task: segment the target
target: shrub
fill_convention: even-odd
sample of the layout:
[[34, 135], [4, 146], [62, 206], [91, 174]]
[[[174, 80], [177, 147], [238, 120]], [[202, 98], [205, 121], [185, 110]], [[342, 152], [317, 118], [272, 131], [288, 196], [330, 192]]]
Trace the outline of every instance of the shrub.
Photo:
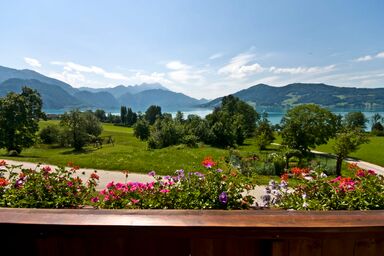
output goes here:
[[[0, 165], [6, 169], [1, 169], [0, 178], [0, 207], [47, 208], [79, 208], [86, 204], [95, 190], [98, 178], [97, 174], [93, 173], [85, 185], [81, 178], [75, 174], [77, 168], [68, 169], [60, 168], [54, 170], [47, 166], [38, 166], [35, 170], [22, 168], [22, 166], [9, 166], [4, 161], [0, 161]], [[22, 169], [18, 174], [16, 169]], [[9, 174], [6, 178], [4, 174]]]
[[[287, 209], [304, 210], [365, 210], [384, 209], [384, 177], [375, 173], [374, 171], [359, 169], [355, 164], [348, 167], [355, 173], [353, 177], [343, 177], [339, 176], [333, 179], [328, 178], [324, 173], [304, 171], [304, 169], [291, 170], [295, 177], [302, 180], [300, 184], [293, 188], [293, 191], [281, 193], [281, 196], [276, 204], [280, 207]], [[287, 174], [284, 178], [288, 178]]]
[[48, 125], [48, 126], [44, 128], [39, 132], [39, 136], [43, 144], [54, 144], [59, 142], [59, 135], [60, 131], [58, 126], [56, 125]]
[[[236, 171], [224, 171], [220, 169], [208, 168], [216, 165], [211, 158], [203, 160], [203, 165], [208, 167], [205, 175], [199, 172], [191, 172], [187, 173], [182, 170], [176, 171], [174, 176], [166, 176], [164, 177], [156, 176], [154, 172], [150, 172], [149, 175], [155, 177], [155, 181], [150, 183], [129, 182], [125, 184], [112, 182], [107, 185], [106, 189], [102, 190], [98, 196], [91, 199], [95, 207], [102, 208], [157, 209], [247, 209], [253, 204], [253, 197], [247, 195], [243, 195], [244, 190], [250, 190], [252, 187], [243, 183]], [[211, 165], [207, 165], [209, 159]]]

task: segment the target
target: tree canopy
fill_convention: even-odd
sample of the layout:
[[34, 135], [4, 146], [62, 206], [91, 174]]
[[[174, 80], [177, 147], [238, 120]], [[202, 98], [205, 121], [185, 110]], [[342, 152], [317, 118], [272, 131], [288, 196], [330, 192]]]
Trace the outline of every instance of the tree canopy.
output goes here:
[[20, 154], [23, 148], [27, 148], [34, 145], [37, 136], [36, 133], [39, 130], [38, 123], [41, 118], [45, 118], [45, 115], [42, 111], [42, 101], [40, 95], [37, 91], [27, 87], [23, 87], [21, 93], [19, 94], [12, 92], [5, 97], [0, 99], [0, 148], [5, 148], [8, 153], [16, 154]]
[[309, 148], [326, 143], [330, 138], [334, 137], [340, 126], [340, 117], [326, 109], [314, 104], [306, 104], [304, 105], [300, 105], [289, 110], [281, 121], [282, 129], [281, 133], [284, 144], [293, 149], [297, 149], [304, 153], [309, 151]]

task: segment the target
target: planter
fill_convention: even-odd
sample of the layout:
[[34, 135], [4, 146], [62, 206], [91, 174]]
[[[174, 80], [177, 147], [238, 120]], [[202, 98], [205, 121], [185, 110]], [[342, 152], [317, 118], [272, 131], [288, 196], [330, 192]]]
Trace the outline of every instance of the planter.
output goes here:
[[372, 256], [381, 255], [384, 250], [384, 211], [330, 211], [326, 212], [308, 211], [273, 211], [269, 210], [257, 211], [183, 210], [105, 210], [83, 209], [79, 210], [65, 209], [61, 210], [49, 209], [16, 209], [0, 208], [0, 219], [2, 242], [9, 248], [15, 248], [20, 255], [160, 255], [328, 255], [357, 255]]

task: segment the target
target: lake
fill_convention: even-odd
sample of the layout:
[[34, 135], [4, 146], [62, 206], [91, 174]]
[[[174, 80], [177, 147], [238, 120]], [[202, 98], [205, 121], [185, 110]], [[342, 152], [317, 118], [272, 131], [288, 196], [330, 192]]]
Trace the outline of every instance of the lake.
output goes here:
[[[264, 110], [258, 110], [259, 113], [265, 112], [268, 113], [268, 118], [272, 125], [279, 124], [281, 120], [285, 113], [285, 111], [277, 110], [266, 109]], [[378, 113], [384, 117], [384, 110], [369, 111], [363, 110], [355, 110], [357, 109], [349, 110], [339, 110], [330, 110], [335, 114], [343, 116], [350, 112], [355, 111], [361, 111], [366, 117], [369, 121], [374, 114]], [[212, 112], [212, 109], [198, 108], [192, 109], [182, 111], [185, 119], [189, 115], [193, 114], [202, 117], [204, 117]], [[43, 110], [48, 114], [63, 114], [66, 110], [52, 110], [46, 109], [48, 110]], [[120, 115], [120, 109], [114, 109], [112, 110], [107, 110], [106, 113], [111, 113], [115, 115]], [[177, 111], [164, 111], [170, 113], [174, 116], [176, 115]], [[367, 127], [370, 127], [370, 124], [368, 122]]]

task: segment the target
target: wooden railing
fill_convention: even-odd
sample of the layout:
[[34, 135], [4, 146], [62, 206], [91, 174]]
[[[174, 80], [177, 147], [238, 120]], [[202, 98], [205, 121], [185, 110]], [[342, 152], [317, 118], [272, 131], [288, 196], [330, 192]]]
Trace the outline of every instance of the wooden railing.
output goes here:
[[5, 255], [125, 255], [269, 255], [323, 255], [327, 256], [338, 255], [356, 255], [371, 256], [384, 255], [384, 211], [356, 211], [300, 212], [277, 210], [226, 211], [206, 210], [102, 210], [86, 209], [78, 210], [10, 209], [0, 208], [0, 217], [1, 243], [3, 248], [12, 249], [14, 253]]

